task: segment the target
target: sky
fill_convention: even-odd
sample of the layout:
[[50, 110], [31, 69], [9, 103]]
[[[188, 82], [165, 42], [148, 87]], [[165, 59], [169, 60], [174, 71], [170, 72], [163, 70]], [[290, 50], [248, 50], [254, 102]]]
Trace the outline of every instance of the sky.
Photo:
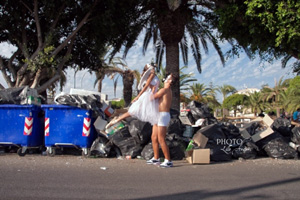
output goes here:
[[[223, 66], [217, 53], [210, 45], [208, 54], [202, 53], [202, 60], [201, 64], [202, 68], [202, 73], [200, 74], [197, 69], [196, 65], [190, 51], [189, 54], [189, 60], [188, 67], [183, 73], [194, 73], [194, 77], [198, 81], [194, 83], [202, 83], [208, 86], [212, 82], [214, 86], [221, 86], [225, 84], [233, 86], [238, 90], [249, 88], [255, 88], [260, 89], [266, 84], [272, 87], [275, 85], [275, 81], [277, 81], [282, 77], [285, 79], [295, 77], [290, 67], [282, 69], [280, 60], [270, 64], [265, 62], [263, 67], [258, 58], [251, 60], [247, 57], [245, 53], [241, 53], [239, 57], [231, 58], [226, 61], [225, 66]], [[143, 37], [141, 35], [136, 42], [135, 45], [128, 53], [125, 60], [129, 68], [133, 70], [139, 70], [141, 73], [145, 64], [155, 60], [155, 55], [151, 44], [151, 42], [145, 55], [143, 55], [142, 50]], [[72, 69], [67, 69], [67, 83], [63, 90], [64, 93], [69, 93], [71, 88], [82, 89], [93, 91], [97, 91], [97, 86], [94, 87], [95, 75], [90, 73], [86, 70], [80, 71], [74, 76], [75, 71]], [[122, 98], [123, 85], [121, 76], [118, 79], [116, 94], [114, 96], [114, 91], [113, 80], [106, 77], [103, 82], [102, 93], [107, 94], [109, 99]], [[15, 48], [5, 43], [0, 43], [0, 55], [5, 56], [10, 56], [15, 50]], [[219, 44], [224, 54], [230, 47], [227, 43]], [[7, 86], [1, 74], [0, 77], [0, 83], [6, 87]], [[223, 100], [219, 93], [217, 97], [219, 101]], [[180, 67], [184, 66], [181, 60], [180, 62]], [[163, 62], [163, 66], [165, 67], [165, 62]]]

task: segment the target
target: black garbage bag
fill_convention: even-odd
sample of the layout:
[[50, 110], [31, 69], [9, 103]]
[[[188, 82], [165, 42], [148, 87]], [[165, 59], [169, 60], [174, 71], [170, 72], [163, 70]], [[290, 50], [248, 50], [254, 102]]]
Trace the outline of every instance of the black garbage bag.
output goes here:
[[294, 127], [292, 130], [292, 134], [291, 141], [296, 144], [300, 145], [300, 127]]
[[271, 128], [275, 131], [279, 132], [282, 135], [288, 137], [290, 137], [292, 133], [291, 130], [291, 124], [290, 120], [287, 120], [289, 119], [278, 117], [280, 118], [275, 119], [271, 126]]
[[246, 128], [247, 132], [252, 136], [256, 134], [257, 133], [256, 130], [261, 127], [261, 124], [258, 122], [253, 122], [250, 126]]
[[209, 117], [211, 118], [206, 118], [206, 120], [204, 126], [213, 124], [217, 124], [218, 122], [218, 120], [214, 117]]
[[148, 122], [144, 122], [137, 119], [133, 119], [127, 123], [128, 129], [131, 135], [135, 140], [136, 141], [140, 144], [144, 146], [144, 145], [148, 144], [151, 140], [152, 129], [152, 125]]
[[167, 134], [171, 134], [174, 133], [180, 136], [182, 136], [184, 131], [184, 127], [179, 119], [172, 118], [169, 123], [167, 129]]
[[171, 108], [170, 111], [171, 118], [173, 118], [178, 119], [179, 115], [180, 114], [178, 110], [174, 109]]
[[109, 138], [109, 142], [110, 142], [119, 148], [121, 152], [122, 156], [131, 156], [131, 158], [134, 158], [140, 154], [143, 148], [141, 144], [132, 137], [128, 129], [128, 126], [126, 126], [118, 130]]
[[[166, 143], [169, 149], [171, 159], [174, 160], [181, 160], [185, 157], [185, 153], [186, 145], [182, 137], [181, 137], [176, 134], [168, 134], [166, 137]], [[152, 143], [150, 142], [144, 147], [141, 153], [141, 155], [144, 159], [148, 160], [152, 158], [154, 155], [153, 149], [152, 147]], [[164, 155], [160, 147], [159, 152], [159, 157], [163, 159]]]
[[151, 142], [146, 145], [144, 147], [141, 153], [141, 156], [146, 160], [147, 160], [151, 159], [154, 155], [153, 148], [152, 149], [152, 144]]
[[213, 161], [217, 162], [222, 161], [231, 161], [232, 159], [232, 150], [230, 146], [228, 145], [216, 145], [214, 141], [210, 140], [207, 143], [205, 148], [209, 148], [210, 150], [210, 160]]
[[257, 157], [259, 149], [255, 143], [254, 143], [250, 140], [245, 139], [242, 143], [238, 148], [234, 148], [232, 151], [232, 157], [238, 159], [238, 158], [249, 159], [255, 159]]
[[94, 111], [93, 114], [97, 114], [95, 115], [100, 116], [104, 119], [105, 119], [105, 115], [103, 111], [101, 109], [102, 107], [101, 98], [99, 95], [93, 94], [88, 95], [66, 94], [59, 94], [61, 95], [56, 96], [54, 101], [58, 104], [72, 106]]
[[239, 128], [234, 125], [231, 123], [223, 123], [221, 126], [221, 128], [227, 138], [235, 138], [240, 137], [240, 133]]
[[0, 90], [0, 104], [15, 104], [20, 105], [27, 104], [27, 97], [31, 96], [36, 97], [40, 97], [38, 94], [36, 89], [30, 88], [27, 86], [21, 86], [23, 87], [13, 88], [9, 88]]
[[109, 156], [112, 147], [111, 145], [107, 145], [109, 140], [104, 136], [101, 136], [99, 133], [99, 136], [93, 142], [90, 151], [91, 149], [91, 155], [98, 156], [96, 157], [101, 157], [105, 158]]
[[188, 109], [190, 109], [194, 119], [196, 120], [194, 121], [196, 121], [201, 118], [213, 118], [213, 116], [207, 104], [203, 104], [196, 101], [191, 101], [187, 106]]
[[198, 132], [200, 132], [210, 140], [213, 140], [215, 143], [216, 145], [220, 140], [225, 139], [226, 139], [226, 137], [222, 129], [222, 125], [220, 124], [213, 124], [206, 126], [197, 131]]
[[289, 146], [287, 142], [281, 137], [278, 137], [268, 142], [263, 148], [269, 157], [283, 159], [294, 159], [298, 158], [298, 154], [296, 150]]
[[[178, 135], [173, 133], [174, 134], [168, 134], [166, 137], [166, 142], [169, 148], [170, 154], [171, 159], [174, 160], [181, 160], [185, 157], [185, 153], [186, 145], [183, 138], [182, 137]], [[160, 150], [161, 151], [160, 155], [164, 156], [163, 155], [162, 151]]]

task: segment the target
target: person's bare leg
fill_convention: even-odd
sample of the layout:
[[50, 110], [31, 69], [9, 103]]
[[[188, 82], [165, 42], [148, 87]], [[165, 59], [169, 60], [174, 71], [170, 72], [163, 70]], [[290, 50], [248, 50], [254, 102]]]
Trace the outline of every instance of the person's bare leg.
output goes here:
[[167, 131], [167, 127], [163, 126], [158, 126], [158, 140], [162, 150], [165, 157], [165, 159], [169, 160], [169, 162], [171, 158], [170, 157], [169, 148], [166, 143], [165, 139]]
[[153, 125], [152, 130], [151, 141], [152, 139], [152, 146], [154, 154], [154, 158], [157, 159], [159, 159], [159, 150], [158, 135], [158, 127], [157, 125]]
[[124, 120], [126, 118], [132, 116], [127, 112], [123, 114], [117, 118], [112, 120], [106, 125], [106, 129], [119, 122], [122, 120]]

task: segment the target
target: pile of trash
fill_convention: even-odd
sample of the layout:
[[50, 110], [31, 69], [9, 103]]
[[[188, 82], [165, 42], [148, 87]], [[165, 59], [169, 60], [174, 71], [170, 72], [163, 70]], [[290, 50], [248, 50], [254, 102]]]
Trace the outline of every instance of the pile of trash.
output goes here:
[[[185, 158], [192, 163], [208, 163], [211, 161], [229, 161], [233, 159], [254, 159], [260, 156], [266, 156], [281, 159], [297, 159], [300, 151], [300, 127], [291, 124], [291, 120], [281, 117], [274, 120], [267, 115], [263, 117], [258, 117], [247, 124], [242, 128], [238, 128], [233, 123], [219, 121], [212, 115], [211, 111], [207, 105], [194, 101], [192, 101], [178, 111], [171, 109], [171, 120], [167, 128], [166, 142], [169, 147], [172, 160], [181, 160]], [[106, 95], [97, 92], [75, 89], [71, 89], [70, 94], [60, 94], [53, 100], [57, 104], [67, 105], [93, 111], [93, 125], [97, 133], [90, 148], [91, 155], [97, 157], [120, 157], [135, 158], [140, 157], [145, 159], [149, 159], [153, 157], [153, 152], [151, 140], [152, 128], [151, 124], [147, 122], [143, 122], [133, 117], [128, 118], [106, 130], [105, 126], [110, 120], [126, 111], [125, 109], [121, 111], [112, 109]], [[40, 105], [42, 102], [36, 90], [26, 87], [12, 88], [0, 91], [0, 104], [35, 104]], [[160, 149], [160, 156], [163, 157], [162, 151]]]
[[[167, 128], [167, 134], [166, 141], [169, 147], [172, 160], [180, 160], [187, 157], [187, 152], [196, 149], [208, 149], [210, 161], [229, 161], [233, 159], [254, 159], [260, 156], [267, 156], [280, 159], [298, 159], [298, 155], [300, 150], [300, 127], [293, 127], [288, 119], [278, 118], [274, 121], [267, 115], [263, 117], [259, 117], [248, 124], [244, 128], [240, 129], [231, 123], [218, 121], [211, 113], [207, 105], [193, 101], [187, 105], [185, 109], [178, 112], [175, 110], [171, 110], [171, 121]], [[133, 158], [140, 157], [145, 159], [149, 159], [153, 157], [153, 151], [151, 141], [152, 125], [146, 122], [143, 122], [135, 118], [131, 117], [123, 121], [122, 126], [118, 126], [114, 131], [109, 133], [106, 129], [98, 130], [98, 136], [91, 148], [92, 155], [100, 157], [111, 157], [120, 156]], [[163, 157], [162, 151], [160, 149], [160, 156]], [[195, 141], [201, 137], [201, 141]]]

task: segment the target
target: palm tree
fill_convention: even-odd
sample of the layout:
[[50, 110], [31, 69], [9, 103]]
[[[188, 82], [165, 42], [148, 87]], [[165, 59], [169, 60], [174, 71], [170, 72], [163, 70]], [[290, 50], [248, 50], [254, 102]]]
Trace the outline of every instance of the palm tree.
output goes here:
[[187, 66], [184, 66], [180, 68], [180, 79], [179, 77], [180, 83], [180, 91], [185, 91], [190, 89], [190, 85], [189, 83], [196, 81], [198, 80], [196, 78], [192, 78], [194, 75], [194, 73], [189, 73], [187, 74], [183, 73], [183, 70], [187, 68]]
[[[145, 54], [149, 43], [152, 39], [156, 53], [156, 62], [160, 67], [164, 53], [166, 56], [166, 73], [173, 73], [174, 77], [178, 79], [180, 75], [179, 64], [179, 50], [181, 50], [182, 58], [185, 65], [188, 63], [188, 52], [189, 46], [191, 47], [193, 56], [196, 62], [198, 71], [201, 73], [201, 69], [202, 51], [208, 54], [208, 46], [207, 41], [211, 42], [218, 53], [222, 63], [224, 64], [225, 62], [223, 55], [213, 31], [209, 23], [209, 15], [211, 15], [215, 5], [213, 1], [173, 0], [175, 1], [160, 0], [162, 1], [149, 0], [151, 1], [141, 1], [140, 7], [141, 15], [141, 19], [135, 20], [141, 25], [136, 25], [134, 30], [128, 33], [128, 39], [125, 43], [125, 48], [124, 52], [125, 56], [130, 48], [134, 45], [134, 42], [145, 27], [146, 31], [144, 40], [143, 51]], [[178, 80], [172, 87], [173, 95], [172, 108], [179, 110], [180, 96], [180, 84]], [[117, 46], [113, 53], [117, 53], [124, 42], [124, 40], [115, 46]]]
[[132, 87], [136, 78], [137, 82], [137, 86], [138, 85], [140, 78], [140, 74], [137, 70], [133, 70], [129, 69], [126, 63], [123, 59], [116, 57], [104, 65], [95, 72], [96, 74], [96, 80], [94, 85], [98, 84], [98, 91], [101, 92], [102, 82], [105, 76], [105, 75], [110, 77], [110, 78], [114, 80], [114, 91], [116, 95], [116, 90], [118, 81], [118, 77], [121, 76], [123, 80], [123, 96], [125, 104], [125, 107], [129, 105], [131, 103], [132, 95]]
[[[217, 87], [217, 91], [221, 93], [223, 98], [223, 103], [224, 101], [229, 94], [233, 94], [238, 90], [234, 89], [236, 88], [232, 86], [227, 84], [223, 84], [223, 86], [219, 86]], [[222, 105], [223, 109], [223, 117], [225, 117], [225, 107], [223, 106]]]
[[251, 111], [255, 114], [253, 115], [257, 116], [257, 113], [261, 113], [264, 109], [264, 104], [261, 99], [261, 94], [262, 93], [254, 91], [256, 92], [250, 94], [247, 102], [247, 107], [251, 108]]
[[283, 108], [282, 101], [282, 95], [280, 94], [286, 90], [287, 90], [287, 83], [283, 81], [282, 76], [278, 82], [275, 79], [275, 84], [274, 88], [268, 87], [270, 86], [265, 86], [262, 91], [262, 100], [271, 102], [272, 107], [276, 109], [277, 118], [278, 117], [280, 117], [280, 109]]
[[191, 93], [190, 100], [191, 100], [199, 102], [208, 103], [208, 99], [206, 98], [208, 94], [208, 93], [210, 90], [210, 88], [208, 88], [203, 84], [198, 83], [194, 83], [190, 88], [192, 95]]
[[209, 89], [210, 90], [206, 93], [207, 95], [206, 97], [208, 101], [208, 105], [214, 112], [214, 116], [218, 116], [217, 110], [221, 107], [221, 105], [218, 101], [216, 97], [217, 87], [214, 86], [212, 82], [210, 82], [208, 87]]
[[300, 107], [300, 99], [299, 90], [297, 88], [293, 88], [291, 89], [285, 90], [279, 93], [281, 94], [279, 94], [281, 97], [281, 102], [283, 110], [291, 114], [299, 107]]

